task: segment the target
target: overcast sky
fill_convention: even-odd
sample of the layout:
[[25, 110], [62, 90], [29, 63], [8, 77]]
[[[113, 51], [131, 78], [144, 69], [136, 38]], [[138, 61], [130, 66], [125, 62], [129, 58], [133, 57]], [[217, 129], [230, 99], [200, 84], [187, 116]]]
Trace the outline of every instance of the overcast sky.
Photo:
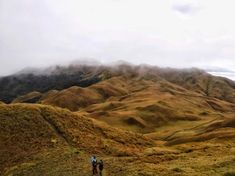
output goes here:
[[5, 75], [26, 67], [48, 66], [58, 63], [67, 63], [80, 58], [93, 58], [103, 62], [113, 62], [117, 60], [123, 60], [137, 64], [144, 63], [161, 66], [178, 67], [189, 67], [212, 68], [235, 71], [235, 25], [234, 21], [235, 13], [235, 0], [0, 0], [0, 75]]

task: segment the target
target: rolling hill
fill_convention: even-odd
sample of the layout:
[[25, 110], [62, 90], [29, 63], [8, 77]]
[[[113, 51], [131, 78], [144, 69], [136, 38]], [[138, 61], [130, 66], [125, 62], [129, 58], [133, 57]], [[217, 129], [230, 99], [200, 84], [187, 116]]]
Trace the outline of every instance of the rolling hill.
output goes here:
[[[1, 140], [0, 149], [0, 173], [7, 173], [9, 168], [10, 167], [21, 163], [30, 161], [30, 158], [40, 153], [45, 153], [59, 149], [64, 150], [71, 148], [79, 152], [102, 154], [107, 154], [111, 156], [126, 155], [134, 155], [146, 147], [153, 145], [151, 140], [141, 135], [114, 128], [100, 122], [80, 116], [64, 109], [56, 108], [50, 106], [22, 104], [6, 105], [0, 105], [0, 142]], [[119, 136], [123, 136], [120, 139]]]
[[77, 65], [66, 67], [61, 67], [49, 68], [36, 74], [35, 72], [20, 72], [16, 74], [0, 78], [0, 100], [9, 103], [18, 97], [35, 91], [43, 93], [53, 90], [61, 90], [69, 88], [73, 86], [86, 87], [103, 81], [104, 80], [119, 76], [123, 76], [129, 79], [137, 79], [150, 80], [155, 82], [162, 81], [166, 81], [168, 82], [201, 94], [234, 103], [235, 93], [234, 94], [235, 83], [228, 79], [220, 77], [216, 77], [209, 74], [202, 70], [196, 69], [178, 69], [162, 68], [143, 65], [135, 66], [122, 64], [124, 65], [110, 66], [87, 66]]
[[232, 98], [234, 94], [233, 82], [224, 78], [214, 77], [203, 71], [197, 69], [187, 70], [165, 69], [143, 66], [135, 66], [123, 65], [113, 69], [106, 67], [103, 72], [101, 68], [99, 74], [106, 75], [106, 79], [86, 87], [73, 86], [69, 88], [61, 90], [51, 90], [45, 93], [31, 92], [15, 99], [13, 103], [19, 102], [30, 103], [37, 103], [56, 106], [74, 111], [88, 117], [100, 120], [117, 127], [137, 132], [153, 132], [158, 127], [174, 121], [191, 121], [206, 120], [219, 114], [226, 113], [230, 113], [235, 111], [235, 105]]
[[94, 154], [105, 160], [105, 175], [141, 176], [170, 175], [230, 175], [235, 173], [235, 83], [225, 78], [213, 76], [200, 69], [178, 69], [162, 68], [144, 65], [134, 66], [125, 64], [117, 66], [80, 66], [58, 67], [40, 72], [21, 73], [0, 79], [0, 135], [0, 174], [5, 175], [76, 175], [86, 176], [90, 173], [89, 157]]

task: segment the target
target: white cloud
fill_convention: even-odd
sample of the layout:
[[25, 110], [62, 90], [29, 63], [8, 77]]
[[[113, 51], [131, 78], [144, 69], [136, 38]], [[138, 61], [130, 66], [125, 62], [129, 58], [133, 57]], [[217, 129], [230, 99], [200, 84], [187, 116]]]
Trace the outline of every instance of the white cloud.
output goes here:
[[154, 0], [55, 0], [43, 0], [39, 1], [35, 0], [0, 0], [0, 74], [7, 74], [27, 66], [44, 66], [60, 62], [72, 61], [77, 58], [90, 57], [107, 62], [111, 62], [121, 59], [136, 63], [144, 63], [175, 67], [195, 67], [218, 66], [234, 70], [235, 62], [234, 58], [235, 44], [235, 23], [233, 23], [233, 19], [235, 12], [233, 8], [235, 4], [234, 0], [166, 0], [162, 1]]

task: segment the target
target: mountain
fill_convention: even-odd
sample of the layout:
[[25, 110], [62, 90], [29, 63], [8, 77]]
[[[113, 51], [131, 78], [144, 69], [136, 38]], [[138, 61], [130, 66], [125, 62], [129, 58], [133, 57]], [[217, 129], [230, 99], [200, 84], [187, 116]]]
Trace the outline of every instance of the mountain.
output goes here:
[[102, 73], [100, 73], [98, 68], [86, 66], [83, 67], [66, 67], [68, 68], [60, 67], [56, 67], [53, 69], [46, 69], [43, 71], [39, 71], [41, 72], [36, 74], [33, 72], [26, 72], [24, 71], [17, 74], [0, 78], [0, 100], [5, 101], [3, 102], [9, 103], [13, 100], [19, 96], [35, 91], [42, 92], [46, 92], [53, 89], [61, 90], [75, 85], [85, 87], [102, 80]]
[[164, 80], [190, 90], [212, 97], [234, 103], [235, 99], [235, 95], [234, 91], [235, 87], [235, 82], [225, 78], [212, 76], [204, 71], [196, 69], [178, 69], [162, 68], [143, 65], [137, 66], [127, 65], [112, 66], [87, 66], [77, 65], [66, 67], [61, 67], [49, 68], [36, 74], [32, 71], [28, 72], [23, 71], [18, 74], [0, 78], [0, 100], [9, 103], [16, 98], [31, 92], [36, 91], [43, 93], [53, 90], [61, 90], [72, 87], [72, 86], [87, 87], [107, 79], [118, 76], [123, 76], [128, 78], [143, 79], [155, 81], [155, 82]]
[[51, 175], [55, 176], [60, 175], [83, 176], [90, 175], [90, 166], [89, 159], [91, 155], [96, 155], [105, 161], [104, 175], [118, 176], [163, 175], [233, 175], [235, 168], [235, 98], [235, 83], [227, 78], [216, 77], [196, 68], [188, 69], [180, 69], [162, 68], [144, 65], [136, 66], [125, 64], [114, 66], [84, 66], [54, 67], [39, 73], [23, 72], [0, 79], [1, 84], [0, 95], [1, 100], [0, 105], [0, 175]]
[[206, 119], [216, 113], [229, 112], [235, 112], [234, 95], [235, 95], [234, 82], [227, 79], [213, 76], [201, 70], [195, 69], [187, 69], [183, 70], [173, 69], [165, 69], [147, 66], [139, 66], [121, 65], [113, 69], [110, 67], [99, 68], [97, 74], [104, 79], [87, 87], [73, 86], [69, 88], [61, 90], [51, 90], [45, 93], [35, 92], [31, 92], [23, 96], [16, 98], [12, 103], [38, 103], [66, 108], [72, 111], [77, 111], [85, 116], [100, 120], [117, 127], [133, 131], [142, 132], [153, 132], [155, 128], [173, 121], [185, 120], [186, 121], [196, 121]]

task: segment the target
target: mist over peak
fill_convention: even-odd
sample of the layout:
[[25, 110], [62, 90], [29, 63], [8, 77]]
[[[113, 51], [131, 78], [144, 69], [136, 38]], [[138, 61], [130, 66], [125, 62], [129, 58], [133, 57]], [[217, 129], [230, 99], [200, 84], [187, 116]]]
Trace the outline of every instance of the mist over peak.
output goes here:
[[70, 66], [97, 66], [102, 65], [102, 62], [97, 59], [93, 58], [79, 58], [81, 59], [77, 59], [72, 61], [67, 64]]

